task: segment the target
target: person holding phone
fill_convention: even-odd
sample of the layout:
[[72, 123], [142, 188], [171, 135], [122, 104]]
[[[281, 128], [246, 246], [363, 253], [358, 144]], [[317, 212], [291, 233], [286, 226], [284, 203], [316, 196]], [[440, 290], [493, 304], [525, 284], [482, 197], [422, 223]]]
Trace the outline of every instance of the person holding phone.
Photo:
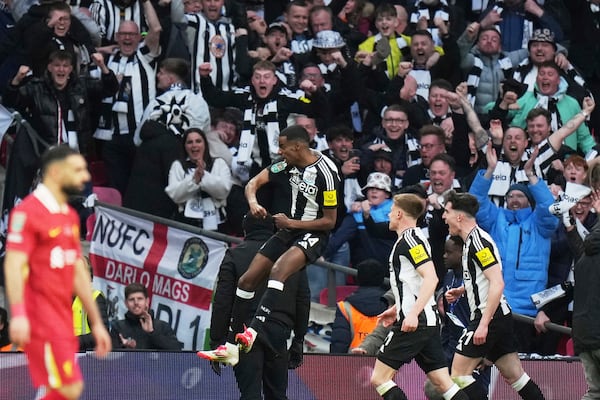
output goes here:
[[159, 319], [154, 319], [150, 309], [147, 288], [140, 283], [131, 283], [125, 287], [125, 304], [128, 310], [125, 315], [124, 319], [112, 322], [111, 331], [111, 336], [113, 345], [113, 349], [127, 349], [182, 350], [183, 345], [178, 340], [175, 333], [169, 324]]

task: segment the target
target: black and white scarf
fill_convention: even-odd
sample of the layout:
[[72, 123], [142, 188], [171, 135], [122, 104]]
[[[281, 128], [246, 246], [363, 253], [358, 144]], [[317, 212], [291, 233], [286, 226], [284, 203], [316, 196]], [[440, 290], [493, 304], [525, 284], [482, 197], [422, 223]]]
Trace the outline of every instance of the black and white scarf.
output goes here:
[[437, 116], [430, 110], [432, 109], [428, 109], [427, 112], [428, 116], [431, 121], [432, 124], [436, 126], [440, 126], [443, 121], [448, 118], [451, 118], [452, 116], [451, 112], [449, 111], [443, 116]]
[[[238, 154], [238, 163], [244, 163], [251, 158], [256, 160], [257, 164], [263, 166], [267, 166], [277, 155], [279, 147], [278, 143], [278, 139], [280, 128], [278, 117], [277, 97], [265, 102], [261, 110], [254, 99], [248, 88], [241, 90], [248, 93], [248, 100], [253, 106], [244, 110], [244, 114], [243, 125], [240, 137], [240, 142]], [[258, 132], [258, 155], [254, 152]], [[240, 92], [240, 88], [236, 92]]]
[[561, 117], [556, 105], [561, 99], [564, 94], [561, 90], [552, 96], [547, 96], [540, 93], [534, 88], [534, 94], [537, 100], [537, 102], [534, 108], [541, 108], [545, 109], [549, 111], [551, 115], [551, 128], [552, 132], [557, 131], [563, 124]]
[[412, 13], [410, 19], [410, 24], [416, 24], [421, 17], [424, 16], [428, 19], [428, 27], [427, 29], [431, 34], [436, 45], [441, 46], [442, 42], [439, 33], [439, 29], [433, 24], [434, 18], [441, 18], [447, 25], [449, 22], [450, 9], [447, 0], [440, 0], [434, 15], [430, 15], [429, 6], [421, 0], [418, 0], [415, 5], [415, 9]]
[[[484, 66], [482, 60], [478, 56], [474, 55], [474, 60], [473, 65], [467, 76], [468, 98], [472, 105], [476, 104], [475, 103], [475, 99], [478, 86], [479, 86], [481, 74]], [[509, 78], [512, 73], [512, 63], [510, 59], [503, 53], [501, 53], [497, 61], [496, 61], [502, 70], [505, 78]]]

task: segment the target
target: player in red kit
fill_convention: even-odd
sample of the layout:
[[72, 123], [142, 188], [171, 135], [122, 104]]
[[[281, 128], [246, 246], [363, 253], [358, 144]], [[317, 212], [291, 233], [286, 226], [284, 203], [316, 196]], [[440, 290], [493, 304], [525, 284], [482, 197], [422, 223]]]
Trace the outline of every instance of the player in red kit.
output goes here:
[[78, 339], [74, 336], [71, 303], [74, 295], [79, 296], [87, 313], [96, 345], [97, 355], [103, 357], [111, 350], [111, 341], [92, 295], [89, 273], [82, 259], [79, 230], [79, 215], [67, 203], [69, 195], [80, 193], [90, 178], [85, 159], [76, 151], [64, 145], [50, 148], [41, 158], [42, 183], [11, 212], [6, 247], [5, 265], [6, 291], [11, 307], [10, 336], [13, 343], [24, 347], [29, 363], [30, 374], [35, 387], [46, 386], [45, 400], [74, 400], [79, 398], [83, 390], [83, 380], [75, 355], [79, 348]]

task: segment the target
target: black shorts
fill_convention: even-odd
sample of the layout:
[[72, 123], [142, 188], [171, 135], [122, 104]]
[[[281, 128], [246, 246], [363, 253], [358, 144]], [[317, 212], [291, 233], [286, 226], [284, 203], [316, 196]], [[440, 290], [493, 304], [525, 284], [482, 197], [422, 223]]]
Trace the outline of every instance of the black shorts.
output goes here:
[[304, 254], [307, 260], [307, 264], [312, 263], [318, 259], [325, 250], [328, 242], [329, 233], [322, 231], [290, 230], [283, 229], [277, 232], [260, 248], [259, 253], [270, 259], [274, 262], [286, 251], [293, 246], [299, 248]]
[[503, 315], [500, 307], [492, 319], [488, 327], [488, 333], [485, 344], [481, 345], [475, 345], [472, 340], [473, 335], [479, 324], [479, 320], [471, 321], [460, 338], [456, 347], [456, 353], [460, 354], [466, 357], [473, 358], [485, 357], [492, 362], [494, 362], [504, 355], [517, 352], [517, 344], [514, 333], [512, 314]]
[[389, 333], [377, 356], [378, 360], [397, 371], [402, 365], [410, 363], [414, 359], [420, 367], [426, 374], [430, 372], [447, 366], [446, 360], [441, 343], [439, 327], [418, 327], [416, 331], [412, 332], [402, 332], [400, 323], [395, 323]]

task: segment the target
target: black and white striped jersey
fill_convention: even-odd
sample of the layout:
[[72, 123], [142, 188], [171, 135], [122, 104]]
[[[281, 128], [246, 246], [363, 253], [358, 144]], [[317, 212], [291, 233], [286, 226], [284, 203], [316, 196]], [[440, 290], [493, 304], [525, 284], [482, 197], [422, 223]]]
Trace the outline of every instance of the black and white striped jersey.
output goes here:
[[116, 5], [110, 0], [94, 0], [90, 6], [90, 10], [92, 17], [99, 27], [101, 35], [103, 39], [103, 44], [116, 43], [115, 35], [119, 28], [121, 21], [134, 21], [142, 33], [146, 28], [146, 22], [141, 9], [141, 2], [133, 2], [129, 7], [121, 8]]
[[[499, 252], [497, 246], [489, 234], [477, 225], [469, 234], [466, 239], [463, 249], [462, 259], [463, 271], [463, 279], [470, 310], [470, 316], [471, 320], [480, 319], [487, 305], [489, 286], [489, 281], [484, 274], [485, 270], [496, 265], [502, 268], [502, 264]], [[500, 307], [504, 315], [508, 314], [511, 311], [504, 295], [502, 295], [500, 301]]]
[[323, 208], [337, 208], [337, 191], [339, 190], [340, 180], [337, 167], [332, 160], [315, 151], [312, 151], [319, 156], [317, 161], [303, 169], [289, 166], [283, 161], [272, 164], [270, 168], [270, 174], [280, 173], [285, 171], [289, 176], [289, 180], [291, 187], [291, 218], [303, 221], [310, 221], [323, 217]]
[[[99, 139], [108, 139], [114, 134], [133, 134], [137, 128], [137, 123], [141, 121], [145, 108], [156, 96], [156, 64], [159, 54], [152, 54], [150, 49], [143, 43], [135, 54], [128, 56], [124, 56], [118, 50], [109, 56], [105, 61], [108, 68], [114, 72], [119, 82], [119, 91], [113, 96], [103, 99], [102, 104], [103, 108], [95, 135]], [[110, 113], [105, 113], [104, 107], [110, 107]], [[99, 76], [101, 71], [97, 69], [93, 72]]]
[[201, 13], [197, 14], [186, 14], [187, 24], [186, 35], [189, 48], [191, 55], [191, 71], [193, 71], [193, 79], [192, 86], [195, 93], [200, 92], [200, 78], [198, 67], [203, 63], [211, 63], [212, 69], [210, 76], [215, 87], [228, 92], [233, 86], [235, 78], [235, 27], [230, 23], [220, 20], [214, 23], [209, 22]]
[[[397, 320], [402, 321], [412, 308], [416, 302], [423, 278], [416, 269], [431, 261], [431, 268], [434, 268], [431, 256], [431, 248], [420, 227], [405, 229], [395, 243], [389, 258], [390, 283], [395, 298], [397, 310]], [[436, 304], [433, 295], [426, 301], [428, 302], [419, 316], [419, 326], [436, 326], [439, 322], [439, 317], [436, 308]]]

